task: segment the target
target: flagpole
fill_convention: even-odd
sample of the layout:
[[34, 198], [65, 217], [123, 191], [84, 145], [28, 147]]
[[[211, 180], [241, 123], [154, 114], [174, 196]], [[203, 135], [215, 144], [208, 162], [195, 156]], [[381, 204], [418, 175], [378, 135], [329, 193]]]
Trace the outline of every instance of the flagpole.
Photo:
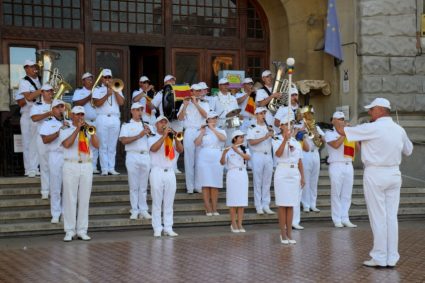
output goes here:
[[292, 76], [294, 69], [295, 59], [290, 57], [286, 61], [287, 68], [288, 74], [288, 86], [289, 84], [288, 91], [288, 129], [290, 129], [290, 122], [291, 122], [289, 118], [290, 116], [290, 111], [292, 111], [291, 106], [291, 97], [290, 90], [292, 87]]

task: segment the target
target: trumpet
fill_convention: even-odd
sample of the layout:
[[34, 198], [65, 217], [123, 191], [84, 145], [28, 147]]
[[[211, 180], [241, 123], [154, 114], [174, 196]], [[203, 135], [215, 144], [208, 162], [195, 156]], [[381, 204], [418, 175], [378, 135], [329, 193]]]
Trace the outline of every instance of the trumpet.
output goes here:
[[178, 132], [174, 131], [171, 127], [163, 127], [164, 132], [167, 128], [170, 128], [171, 130], [170, 134], [169, 132], [169, 136], [171, 139], [175, 139], [174, 138], [179, 141], [183, 141], [184, 137], [184, 132]]
[[88, 135], [92, 135], [96, 134], [96, 127], [92, 125], [91, 125], [86, 124], [82, 126], [81, 130], [86, 132]]

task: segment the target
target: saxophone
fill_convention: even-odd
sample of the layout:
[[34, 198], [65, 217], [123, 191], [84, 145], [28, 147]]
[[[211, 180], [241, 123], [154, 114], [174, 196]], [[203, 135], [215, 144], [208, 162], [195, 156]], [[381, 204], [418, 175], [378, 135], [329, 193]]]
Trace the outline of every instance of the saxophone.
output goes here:
[[314, 117], [312, 104], [307, 106], [304, 106], [301, 110], [302, 115], [304, 123], [308, 136], [308, 138], [312, 139], [313, 143], [318, 147], [320, 148], [323, 144], [323, 142], [320, 134], [318, 133], [315, 120]]

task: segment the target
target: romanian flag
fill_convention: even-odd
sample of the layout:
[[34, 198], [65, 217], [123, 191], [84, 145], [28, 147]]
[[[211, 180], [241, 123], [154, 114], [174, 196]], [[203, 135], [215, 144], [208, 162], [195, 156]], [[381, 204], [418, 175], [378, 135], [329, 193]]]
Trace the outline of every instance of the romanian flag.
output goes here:
[[145, 96], [146, 100], [145, 109], [145, 113], [150, 116], [151, 116], [152, 112], [152, 110], [148, 103], [151, 102], [152, 99], [147, 95]]
[[78, 137], [78, 152], [81, 153], [89, 154], [90, 153], [89, 142], [88, 138], [85, 132], [86, 131], [80, 131]]
[[354, 160], [355, 154], [355, 142], [353, 141], [348, 141], [346, 137], [344, 140], [344, 157], [348, 158], [352, 158], [350, 159]]
[[256, 107], [255, 102], [253, 98], [253, 97], [250, 96], [248, 99], [247, 106], [246, 104], [245, 111], [253, 115], [255, 114], [255, 111]]
[[190, 86], [186, 84], [181, 84], [183, 85], [173, 85], [172, 87], [174, 91], [175, 95], [175, 99], [176, 101], [181, 100], [183, 100], [188, 97], [191, 97], [191, 93]]
[[165, 139], [164, 143], [165, 149], [165, 155], [169, 160], [173, 160], [175, 156], [175, 154], [173, 144], [173, 139], [168, 136]]

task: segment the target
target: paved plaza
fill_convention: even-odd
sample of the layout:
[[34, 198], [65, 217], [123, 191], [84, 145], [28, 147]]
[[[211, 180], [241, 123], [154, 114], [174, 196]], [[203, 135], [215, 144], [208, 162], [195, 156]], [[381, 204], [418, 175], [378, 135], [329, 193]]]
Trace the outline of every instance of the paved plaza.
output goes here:
[[6, 238], [0, 239], [0, 282], [268, 282], [425, 282], [425, 221], [402, 221], [400, 225], [400, 250], [401, 258], [396, 268], [368, 268], [361, 265], [363, 260], [369, 259], [368, 254], [371, 247], [372, 237], [368, 222], [356, 222], [360, 226], [355, 229], [344, 228], [340, 229], [333, 228], [329, 222], [314, 222], [304, 223], [306, 230], [293, 232], [298, 244], [289, 246], [280, 244], [277, 224], [246, 225], [247, 234], [232, 234], [228, 226], [188, 228], [177, 228], [180, 237], [153, 239], [151, 230], [139, 230], [89, 233], [93, 238], [91, 242], [76, 241], [67, 244], [62, 241], [63, 235]]

